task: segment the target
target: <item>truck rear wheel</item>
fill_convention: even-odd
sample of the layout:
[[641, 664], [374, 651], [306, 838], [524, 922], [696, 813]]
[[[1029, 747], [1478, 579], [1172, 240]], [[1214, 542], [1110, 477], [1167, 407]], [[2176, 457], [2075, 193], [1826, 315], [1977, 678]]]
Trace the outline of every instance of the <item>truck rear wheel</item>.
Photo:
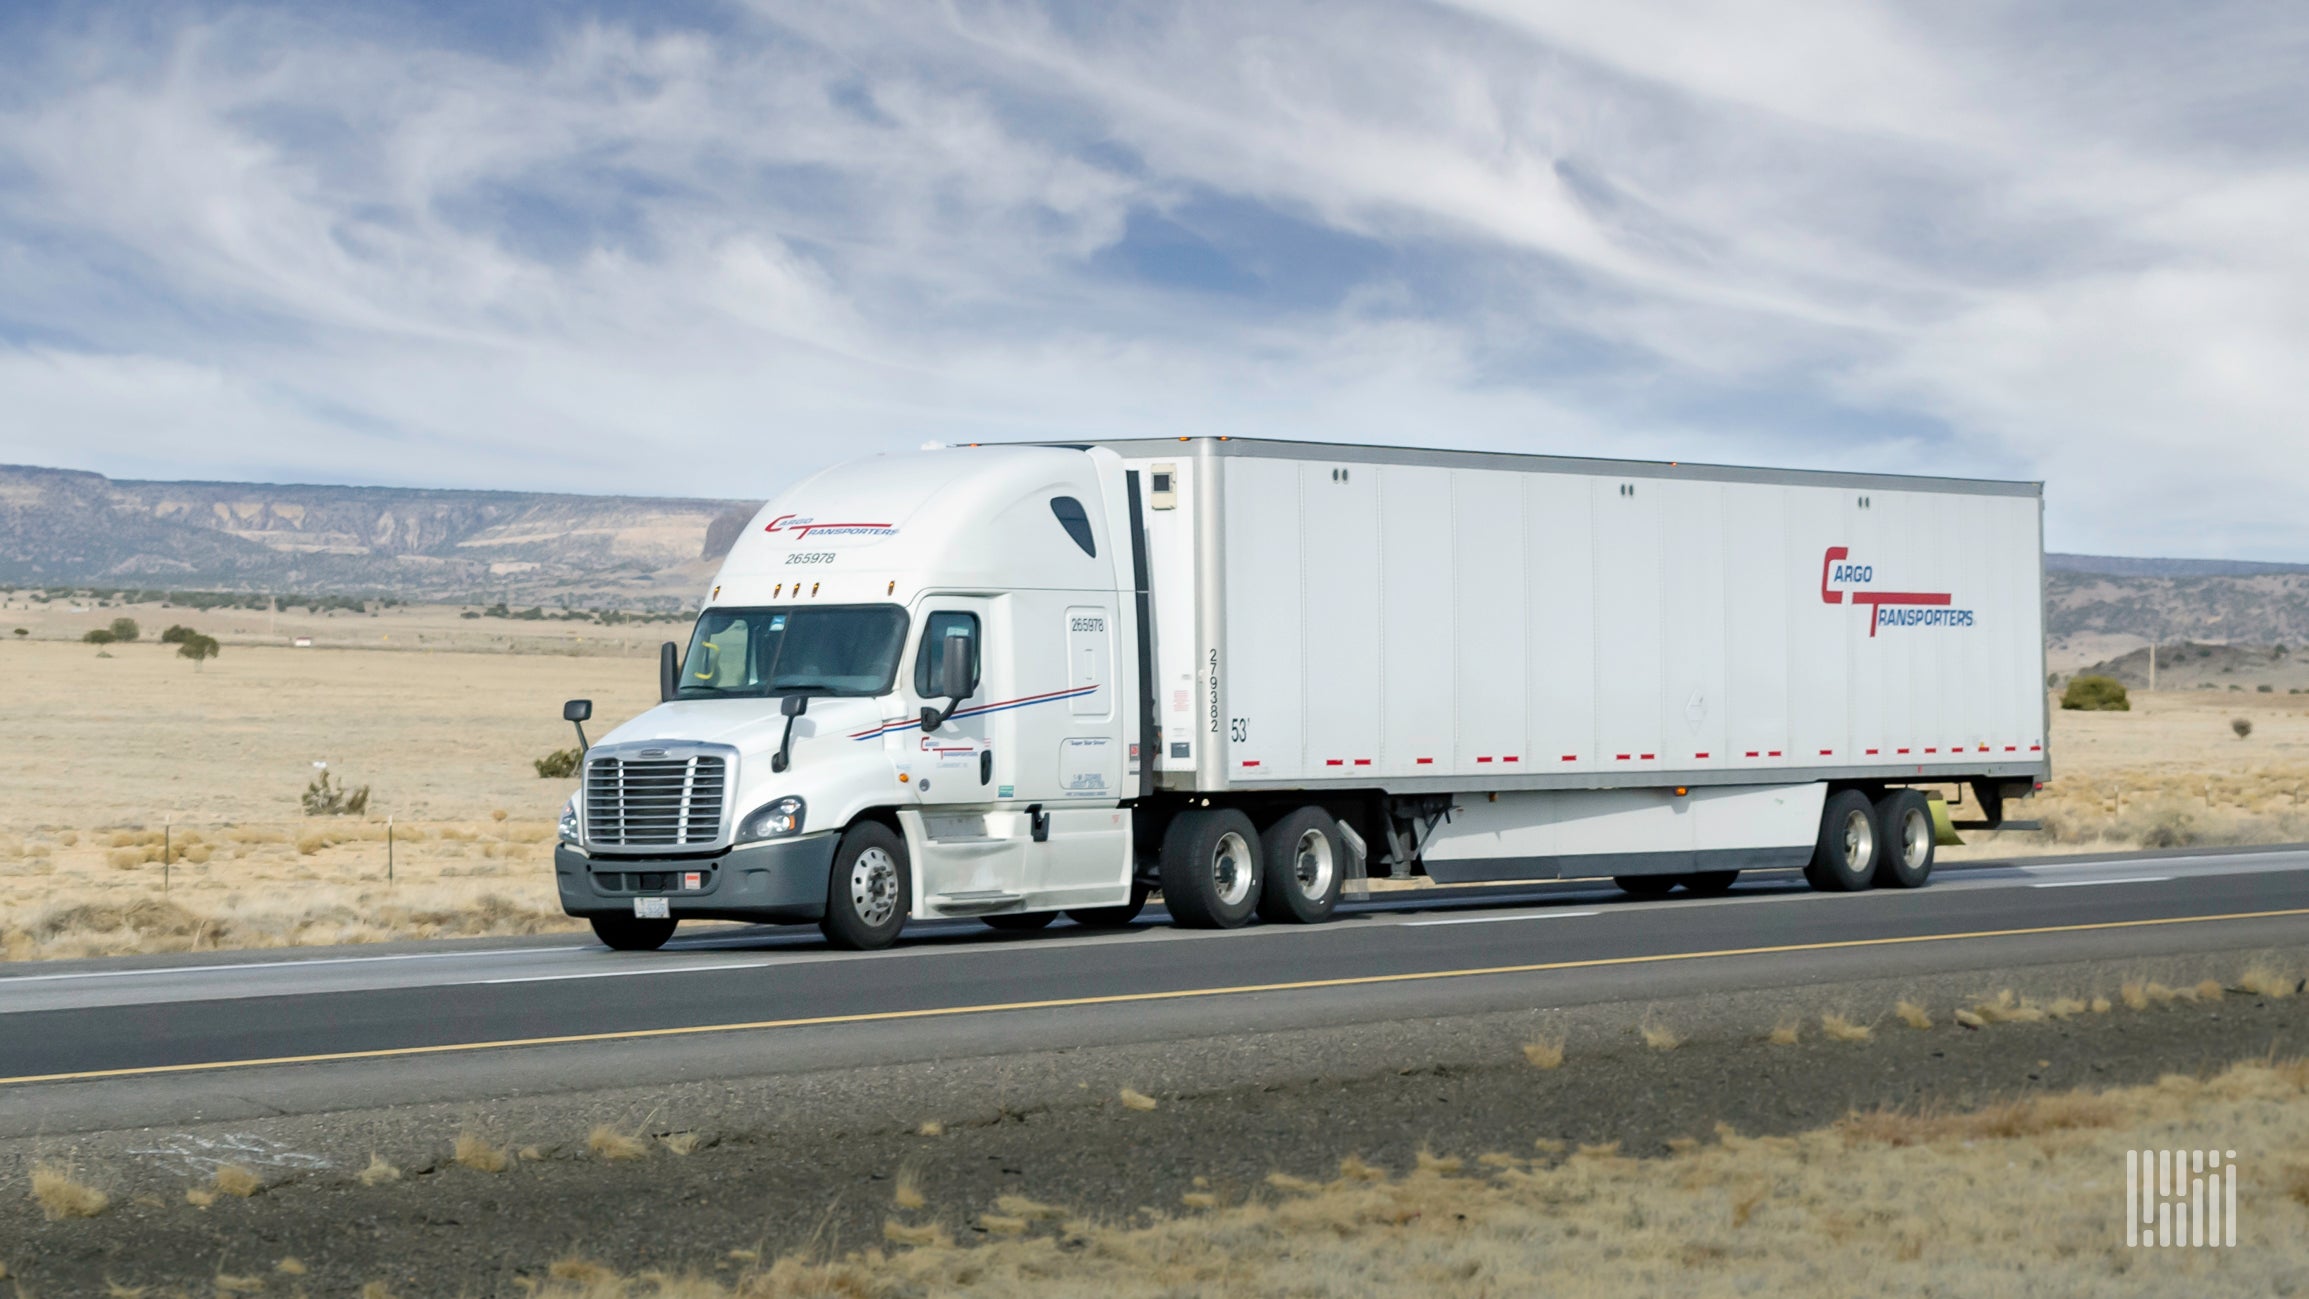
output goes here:
[[1160, 869], [1165, 906], [1176, 924], [1190, 928], [1234, 928], [1250, 918], [1260, 897], [1259, 833], [1246, 815], [1233, 809], [1193, 809], [1176, 815], [1165, 832], [1161, 852]]
[[1697, 895], [1719, 895], [1725, 893], [1734, 885], [1740, 872], [1736, 870], [1719, 870], [1698, 872], [1680, 877], [1679, 881], [1687, 892]]
[[1329, 918], [1337, 905], [1342, 885], [1344, 855], [1332, 818], [1321, 808], [1305, 806], [1268, 827], [1262, 836], [1264, 876], [1256, 906], [1261, 918], [1271, 923], [1317, 924]]
[[1811, 862], [1805, 867], [1805, 876], [1813, 888], [1820, 891], [1849, 892], [1868, 889], [1879, 859], [1882, 837], [1873, 802], [1859, 790], [1833, 792], [1826, 800], [1820, 832]]
[[675, 932], [679, 921], [675, 919], [641, 919], [629, 916], [597, 916], [589, 917], [590, 926], [598, 939], [613, 950], [626, 951], [654, 951], [663, 946]]
[[1884, 836], [1883, 851], [1872, 882], [1881, 887], [1914, 888], [1923, 886], [1931, 874], [1936, 854], [1936, 830], [1928, 800], [1920, 791], [1897, 788], [1876, 803], [1877, 820]]
[[911, 890], [905, 845], [888, 826], [867, 820], [851, 827], [839, 841], [829, 875], [827, 905], [819, 927], [833, 946], [851, 950], [872, 950], [891, 946], [905, 923]]
[[1672, 874], [1638, 875], [1614, 876], [1613, 881], [1616, 887], [1635, 898], [1654, 898], [1663, 897], [1671, 891], [1679, 881], [1680, 877]]

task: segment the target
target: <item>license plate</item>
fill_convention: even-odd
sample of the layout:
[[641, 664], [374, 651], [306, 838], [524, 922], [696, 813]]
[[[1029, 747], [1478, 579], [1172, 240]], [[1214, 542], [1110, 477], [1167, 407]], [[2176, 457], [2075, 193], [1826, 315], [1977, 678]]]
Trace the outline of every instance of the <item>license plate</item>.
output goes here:
[[648, 919], [660, 919], [669, 918], [669, 900], [662, 897], [634, 898], [634, 917]]

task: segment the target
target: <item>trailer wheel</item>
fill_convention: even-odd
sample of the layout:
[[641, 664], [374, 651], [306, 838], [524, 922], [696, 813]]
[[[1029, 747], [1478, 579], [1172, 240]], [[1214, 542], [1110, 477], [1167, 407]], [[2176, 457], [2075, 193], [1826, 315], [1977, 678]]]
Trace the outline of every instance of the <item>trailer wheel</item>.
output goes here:
[[1869, 888], [1879, 858], [1882, 836], [1873, 802], [1859, 790], [1846, 790], [1830, 794], [1826, 801], [1820, 833], [1811, 862], [1805, 867], [1805, 875], [1814, 890], [1848, 893]]
[[849, 828], [838, 844], [830, 873], [826, 911], [819, 927], [832, 945], [851, 950], [874, 950], [892, 945], [906, 921], [910, 890], [910, 874], [903, 841], [888, 827], [878, 822], [863, 821]]
[[639, 919], [628, 916], [597, 916], [589, 917], [590, 926], [598, 939], [613, 950], [626, 951], [654, 951], [663, 946], [674, 933], [679, 922], [675, 919]]
[[1076, 925], [1092, 928], [1121, 928], [1132, 924], [1142, 911], [1149, 895], [1149, 889], [1143, 884], [1134, 884], [1131, 899], [1128, 903], [1108, 907], [1073, 909], [1064, 912]]
[[983, 923], [997, 930], [1020, 932], [1028, 932], [1043, 929], [1055, 920], [1057, 913], [1050, 911], [1011, 913], [979, 917]]
[[1697, 895], [1719, 895], [1728, 891], [1734, 884], [1740, 872], [1736, 870], [1720, 870], [1693, 873], [1680, 878], [1680, 882], [1687, 892]]
[[1190, 928], [1234, 928], [1251, 916], [1260, 894], [1259, 834], [1247, 815], [1233, 809], [1194, 809], [1175, 816], [1164, 834], [1159, 868], [1166, 907], [1176, 924]]
[[1302, 807], [1267, 828], [1262, 836], [1264, 876], [1257, 903], [1258, 914], [1267, 922], [1310, 924], [1326, 921], [1335, 910], [1342, 887], [1344, 854], [1331, 817], [1319, 807]]
[[1663, 897], [1672, 890], [1679, 881], [1679, 877], [1674, 874], [1614, 876], [1612, 881], [1618, 888], [1634, 897], [1647, 899]]
[[1890, 791], [1876, 803], [1877, 821], [1884, 834], [1884, 848], [1872, 882], [1881, 887], [1914, 888], [1924, 886], [1932, 871], [1936, 853], [1936, 832], [1929, 804], [1923, 793], [1909, 788]]

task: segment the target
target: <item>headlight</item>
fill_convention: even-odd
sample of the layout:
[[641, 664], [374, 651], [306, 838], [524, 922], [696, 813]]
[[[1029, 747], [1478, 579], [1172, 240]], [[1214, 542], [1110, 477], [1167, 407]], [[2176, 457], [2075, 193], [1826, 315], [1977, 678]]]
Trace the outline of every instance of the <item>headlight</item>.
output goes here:
[[562, 842], [573, 844], [579, 843], [581, 838], [577, 800], [574, 796], [566, 802], [559, 819], [558, 830], [559, 837]]
[[801, 798], [788, 796], [775, 801], [751, 813], [740, 823], [735, 839], [741, 842], [791, 836], [801, 832], [807, 806]]

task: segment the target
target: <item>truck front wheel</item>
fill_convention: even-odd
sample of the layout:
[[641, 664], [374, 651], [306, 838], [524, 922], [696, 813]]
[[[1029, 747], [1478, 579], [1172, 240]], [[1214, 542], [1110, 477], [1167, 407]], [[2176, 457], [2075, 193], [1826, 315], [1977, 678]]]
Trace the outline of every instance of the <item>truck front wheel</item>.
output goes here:
[[1271, 923], [1319, 923], [1329, 918], [1337, 905], [1342, 885], [1344, 855], [1331, 817], [1323, 809], [1313, 806], [1298, 809], [1267, 828], [1262, 837], [1264, 848], [1264, 877], [1256, 907], [1261, 918]]
[[679, 922], [674, 919], [640, 919], [629, 916], [589, 916], [589, 924], [599, 940], [615, 951], [654, 951], [663, 946], [674, 933]]
[[1810, 864], [1805, 869], [1806, 878], [1814, 890], [1851, 893], [1869, 887], [1880, 856], [1883, 837], [1872, 801], [1859, 790], [1846, 790], [1830, 794], [1825, 804], [1821, 829]]
[[829, 879], [826, 911], [819, 927], [833, 946], [851, 950], [872, 950], [891, 946], [905, 922], [911, 891], [905, 845], [891, 829], [877, 822], [865, 821], [851, 827], [843, 836], [835, 852]]
[[1234, 928], [1247, 921], [1259, 900], [1261, 877], [1258, 831], [1246, 815], [1233, 809], [1194, 809], [1176, 815], [1165, 832], [1161, 852], [1160, 869], [1165, 905], [1175, 923], [1187, 928]]

